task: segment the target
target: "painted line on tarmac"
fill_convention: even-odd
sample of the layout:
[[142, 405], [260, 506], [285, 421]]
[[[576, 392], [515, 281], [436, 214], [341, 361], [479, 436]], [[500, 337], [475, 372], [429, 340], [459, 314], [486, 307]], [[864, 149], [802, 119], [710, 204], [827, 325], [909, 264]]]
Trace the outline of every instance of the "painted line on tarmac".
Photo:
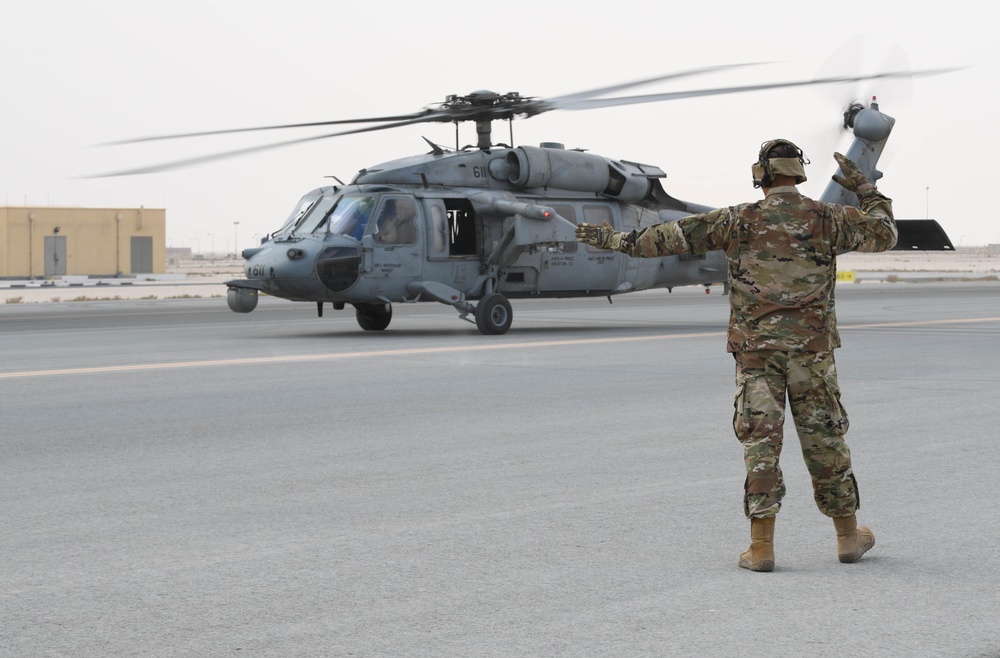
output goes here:
[[469, 352], [512, 349], [598, 344], [725, 336], [725, 332], [706, 332], [700, 333], [612, 338], [545, 341], [467, 346], [455, 346], [371, 351], [297, 355], [192, 361], [183, 362], [108, 366], [0, 373], [0, 379], [80, 374], [94, 374], [238, 365], [252, 365], [376, 357]]
[[[241, 365], [253, 365], [377, 357], [419, 355], [566, 346], [656, 341], [725, 336], [725, 332], [703, 332], [698, 333], [606, 338], [525, 342], [467, 346], [461, 346], [315, 354], [176, 362], [59, 369], [0, 373], [0, 380], [32, 377], [133, 372]], [[956, 324], [1000, 322], [1000, 317], [861, 324], [857, 325], [841, 325], [839, 329], [854, 329], [925, 326]]]
[[839, 326], [838, 329], [861, 329], [874, 328], [897, 327], [927, 326], [953, 324], [962, 324], [981, 323], [996, 322], [1000, 321], [1000, 317], [994, 317], [992, 318], [945, 319], [939, 320], [909, 321], [903, 322], [877, 323], [847, 325]]

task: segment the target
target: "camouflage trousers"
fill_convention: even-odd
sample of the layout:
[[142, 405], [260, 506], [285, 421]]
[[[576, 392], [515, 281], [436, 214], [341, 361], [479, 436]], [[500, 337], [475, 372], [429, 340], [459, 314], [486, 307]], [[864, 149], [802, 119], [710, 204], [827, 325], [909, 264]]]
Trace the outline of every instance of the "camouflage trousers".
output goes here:
[[841, 403], [833, 352], [810, 353], [806, 352], [755, 351], [735, 353], [737, 390], [735, 397], [734, 430], [744, 449], [747, 475], [745, 484], [744, 511], [747, 517], [769, 517], [777, 514], [786, 491], [779, 460], [782, 447], [786, 392], [804, 459], [812, 480], [815, 502], [822, 513], [830, 517], [846, 516], [854, 513], [860, 505], [856, 482], [852, 470], [850, 453], [843, 437], [849, 426], [847, 415]]

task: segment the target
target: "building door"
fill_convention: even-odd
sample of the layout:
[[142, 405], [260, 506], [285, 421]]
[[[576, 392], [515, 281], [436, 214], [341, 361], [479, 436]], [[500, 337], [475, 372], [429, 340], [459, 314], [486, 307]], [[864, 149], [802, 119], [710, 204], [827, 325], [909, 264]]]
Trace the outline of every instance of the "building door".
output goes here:
[[66, 275], [66, 238], [63, 236], [45, 236], [44, 245], [44, 272], [45, 276], [55, 276]]
[[153, 238], [150, 236], [131, 236], [131, 273], [153, 273]]

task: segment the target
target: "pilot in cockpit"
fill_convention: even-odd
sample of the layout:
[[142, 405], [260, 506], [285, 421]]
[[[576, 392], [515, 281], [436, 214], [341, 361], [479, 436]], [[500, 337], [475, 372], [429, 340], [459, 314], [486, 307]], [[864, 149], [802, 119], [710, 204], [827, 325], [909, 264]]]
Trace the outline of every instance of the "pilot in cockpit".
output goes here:
[[416, 213], [413, 201], [409, 199], [389, 199], [385, 204], [376, 222], [375, 235], [375, 241], [384, 244], [412, 244], [416, 239], [416, 231], [414, 222]]

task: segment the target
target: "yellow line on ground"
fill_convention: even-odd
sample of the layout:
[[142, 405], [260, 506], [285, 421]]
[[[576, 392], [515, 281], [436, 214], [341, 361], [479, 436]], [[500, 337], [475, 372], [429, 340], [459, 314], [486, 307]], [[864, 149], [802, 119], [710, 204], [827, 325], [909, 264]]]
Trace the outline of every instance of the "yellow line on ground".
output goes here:
[[[697, 333], [626, 337], [541, 341], [442, 347], [295, 355], [156, 363], [28, 371], [0, 373], [0, 379], [9, 379], [65, 375], [114, 373], [221, 366], [271, 364], [359, 358], [433, 354], [583, 345], [588, 345], [725, 336], [725, 332], [703, 332]], [[840, 329], [857, 329], [926, 326], [956, 324], [1000, 322], [1000, 317], [988, 318], [976, 318], [841, 325]]]

